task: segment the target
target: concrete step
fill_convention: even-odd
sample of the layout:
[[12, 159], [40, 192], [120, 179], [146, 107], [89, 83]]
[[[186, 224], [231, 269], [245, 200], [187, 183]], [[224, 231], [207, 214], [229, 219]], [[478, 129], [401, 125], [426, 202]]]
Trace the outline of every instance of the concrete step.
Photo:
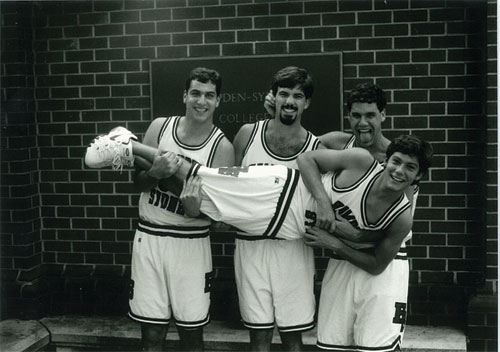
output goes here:
[[[7, 320], [0, 322], [0, 351], [55, 351], [59, 352], [68, 351], [138, 351], [140, 344], [140, 331], [139, 324], [125, 317], [58, 316], [44, 318], [38, 321]], [[436, 351], [441, 352], [466, 352], [466, 338], [463, 331], [448, 327], [410, 326], [406, 327], [403, 343], [403, 351], [412, 352]], [[212, 321], [204, 330], [205, 347], [209, 351], [239, 351], [247, 349], [249, 340], [248, 331], [238, 324], [232, 324], [220, 321]], [[316, 336], [316, 329], [303, 333], [303, 341], [307, 350], [315, 350]], [[167, 346], [174, 350], [177, 345], [178, 335], [172, 326], [167, 337]], [[274, 333], [273, 344], [280, 345], [279, 335]]]

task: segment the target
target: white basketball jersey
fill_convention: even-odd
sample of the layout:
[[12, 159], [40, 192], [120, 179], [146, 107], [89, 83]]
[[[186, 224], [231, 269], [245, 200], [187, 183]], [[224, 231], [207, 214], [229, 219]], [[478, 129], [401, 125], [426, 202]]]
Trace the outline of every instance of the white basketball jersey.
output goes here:
[[305, 152], [318, 149], [320, 142], [318, 138], [308, 131], [307, 134], [306, 140], [298, 152], [290, 156], [282, 156], [274, 153], [267, 144], [265, 137], [265, 135], [270, 119], [267, 119], [256, 122], [255, 124], [247, 145], [244, 151], [244, 155], [240, 166], [246, 166], [260, 164], [268, 164], [272, 165], [276, 164], [285, 166], [296, 169], [298, 168], [296, 160], [299, 155]]
[[[354, 227], [365, 230], [384, 230], [402, 213], [410, 207], [410, 203], [404, 192], [395, 203], [374, 223], [368, 221], [366, 205], [366, 199], [371, 188], [376, 179], [380, 176], [384, 169], [377, 161], [374, 161], [371, 166], [359, 180], [349, 187], [342, 188], [335, 185], [336, 173], [330, 172], [322, 175], [321, 179], [325, 189], [329, 197], [332, 201], [332, 207], [337, 216], [348, 220]], [[307, 193], [300, 197], [294, 197], [295, 202], [297, 199], [305, 200], [305, 226], [310, 227], [314, 226], [316, 222], [316, 203], [311, 195], [307, 196]], [[303, 183], [299, 183], [298, 192], [304, 192], [304, 188]], [[292, 202], [292, 207], [298, 206]]]
[[[318, 149], [320, 142], [318, 138], [308, 131], [307, 134], [306, 140], [298, 152], [290, 156], [282, 156], [274, 153], [268, 145], [266, 141], [265, 135], [270, 119], [266, 119], [255, 123], [247, 145], [244, 151], [244, 155], [240, 166], [259, 165], [282, 165], [289, 168], [298, 169], [298, 166], [296, 160], [299, 155], [305, 152]], [[238, 231], [237, 234], [237, 238], [246, 239], [247, 237], [245, 233]], [[285, 231], [286, 227], [281, 229]]]
[[[415, 208], [416, 208], [417, 200], [419, 193], [419, 186], [420, 185], [417, 184], [413, 185], [413, 189], [412, 210], [412, 216], [414, 216]], [[345, 145], [343, 149], [347, 149], [354, 148], [356, 139], [355, 135], [352, 135], [349, 139]], [[403, 247], [405, 246], [405, 242], [406, 242], [412, 238], [412, 231], [410, 231], [408, 235], [406, 237], [403, 243]]]
[[[185, 237], [189, 237], [207, 233], [210, 225], [210, 220], [203, 218], [191, 218], [184, 215], [184, 211], [179, 197], [175, 195], [171, 192], [157, 185], [149, 191], [141, 194], [139, 202], [139, 219], [138, 229], [147, 233], [161, 235], [162, 232], [167, 233], [171, 236]], [[181, 116], [167, 117], [160, 130], [158, 138], [158, 150], [167, 150], [186, 157], [186, 159], [195, 161], [200, 164], [211, 168], [217, 146], [224, 137], [223, 131], [214, 126], [206, 140], [199, 145], [194, 146], [183, 144], [177, 135], [178, 126]]]

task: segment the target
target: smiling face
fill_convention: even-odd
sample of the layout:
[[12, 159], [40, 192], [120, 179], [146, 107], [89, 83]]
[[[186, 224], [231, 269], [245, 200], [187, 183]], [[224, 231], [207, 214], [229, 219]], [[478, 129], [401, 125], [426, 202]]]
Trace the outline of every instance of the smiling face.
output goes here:
[[213, 118], [214, 110], [218, 107], [220, 99], [217, 95], [216, 90], [216, 86], [211, 82], [203, 83], [193, 79], [188, 90], [184, 92], [183, 101], [186, 106], [186, 115], [200, 122], [205, 122], [208, 120]]
[[289, 88], [282, 87], [278, 87], [275, 97], [276, 99], [276, 114], [275, 118], [279, 118], [282, 123], [286, 125], [292, 125], [296, 121], [300, 121], [303, 111], [308, 108], [311, 99], [307, 99], [303, 91], [298, 84], [293, 89]]
[[394, 191], [400, 191], [405, 189], [415, 181], [420, 179], [421, 175], [419, 172], [419, 162], [417, 157], [399, 152], [394, 152], [387, 161], [385, 169], [385, 174], [387, 182], [387, 186]]
[[349, 120], [351, 128], [356, 137], [357, 146], [365, 148], [369, 147], [373, 145], [382, 138], [381, 126], [386, 117], [385, 110], [379, 111], [376, 103], [354, 102], [352, 105], [349, 115]]

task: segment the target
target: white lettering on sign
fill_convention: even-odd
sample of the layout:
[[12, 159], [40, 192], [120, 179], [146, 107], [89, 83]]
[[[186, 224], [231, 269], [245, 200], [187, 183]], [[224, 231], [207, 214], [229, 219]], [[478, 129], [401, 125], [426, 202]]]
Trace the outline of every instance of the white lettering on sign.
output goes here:
[[269, 115], [263, 112], [261, 113], [236, 113], [220, 114], [219, 117], [219, 121], [222, 123], [247, 123], [256, 122], [260, 120], [263, 120], [269, 117]]
[[267, 93], [268, 92], [243, 92], [241, 93], [221, 93], [221, 102], [224, 103], [231, 103], [252, 102], [263, 102]]

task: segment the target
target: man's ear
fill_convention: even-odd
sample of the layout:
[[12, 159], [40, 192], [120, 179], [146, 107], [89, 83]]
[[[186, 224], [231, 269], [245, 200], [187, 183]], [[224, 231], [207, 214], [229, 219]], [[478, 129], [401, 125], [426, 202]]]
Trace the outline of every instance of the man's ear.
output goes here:
[[309, 106], [311, 102], [311, 98], [308, 98], [308, 100], [307, 98], [304, 106], [304, 110], [306, 110]]
[[183, 103], [186, 104], [187, 100], [187, 93], [184, 89], [183, 98]]
[[219, 94], [216, 99], [216, 109], [219, 105], [220, 101], [221, 98]]
[[424, 173], [421, 173], [417, 174], [417, 175], [414, 180], [411, 184], [412, 185], [418, 184], [424, 175], [422, 174]]
[[384, 122], [386, 118], [386, 112], [385, 107], [380, 113], [381, 117], [381, 121]]

